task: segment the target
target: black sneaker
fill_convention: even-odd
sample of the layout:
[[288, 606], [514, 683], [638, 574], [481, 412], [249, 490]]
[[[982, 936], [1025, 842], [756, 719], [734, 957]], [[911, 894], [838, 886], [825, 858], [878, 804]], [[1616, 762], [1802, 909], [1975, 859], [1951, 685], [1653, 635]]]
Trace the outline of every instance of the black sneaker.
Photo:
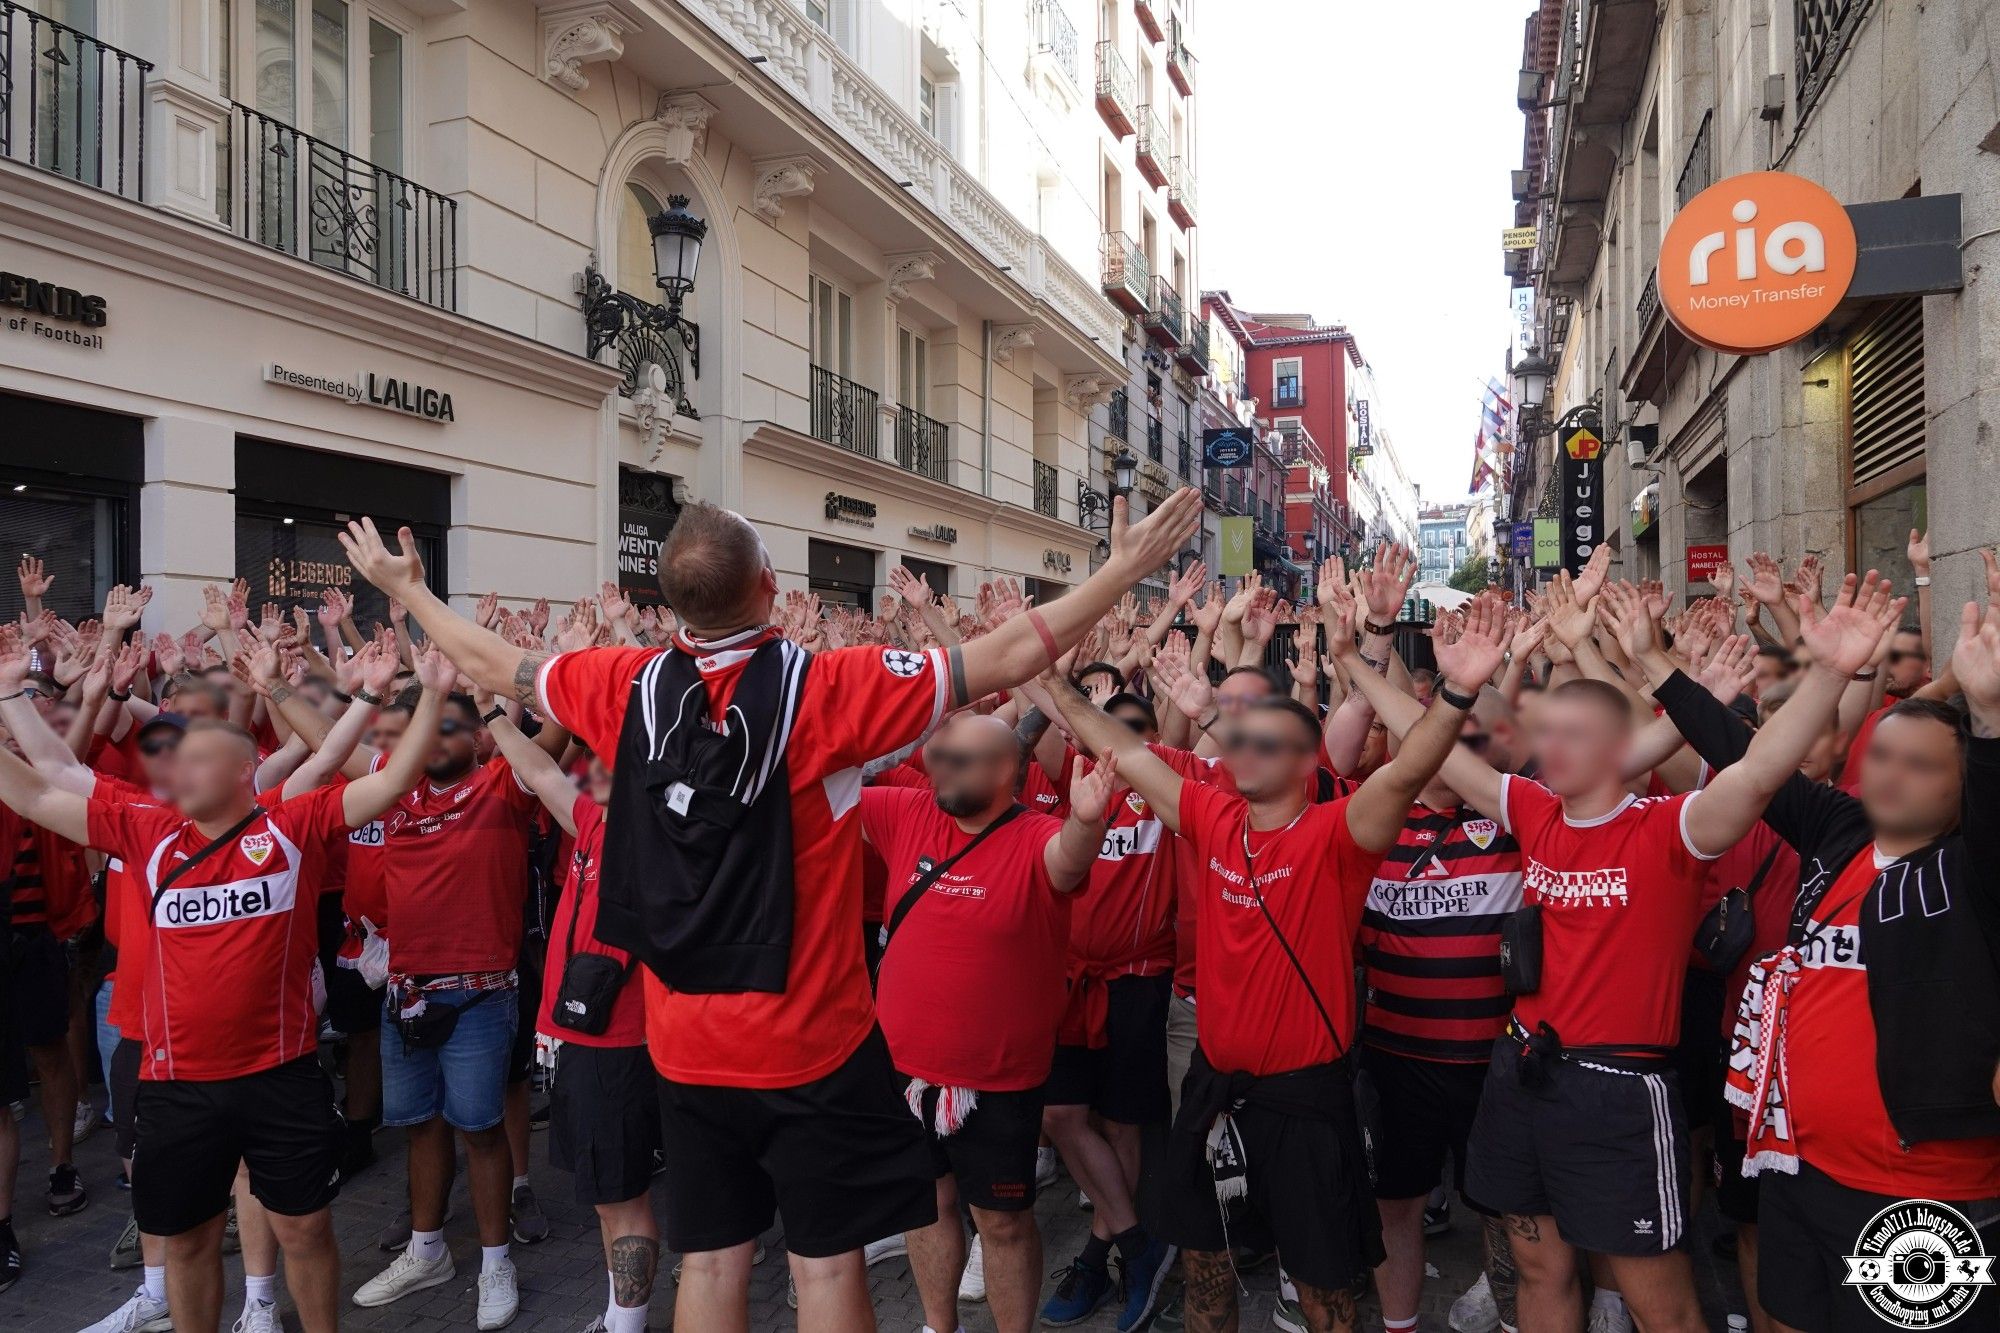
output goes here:
[[49, 1173], [48, 1204], [50, 1215], [58, 1217], [72, 1215], [82, 1210], [88, 1204], [88, 1196], [73, 1165], [65, 1164], [55, 1168]]
[[23, 1260], [18, 1241], [10, 1220], [0, 1223], [0, 1292], [5, 1292], [21, 1278], [23, 1271]]
[[1423, 1216], [1423, 1236], [1434, 1237], [1448, 1233], [1452, 1229], [1451, 1207], [1448, 1198], [1435, 1208], [1426, 1207]]

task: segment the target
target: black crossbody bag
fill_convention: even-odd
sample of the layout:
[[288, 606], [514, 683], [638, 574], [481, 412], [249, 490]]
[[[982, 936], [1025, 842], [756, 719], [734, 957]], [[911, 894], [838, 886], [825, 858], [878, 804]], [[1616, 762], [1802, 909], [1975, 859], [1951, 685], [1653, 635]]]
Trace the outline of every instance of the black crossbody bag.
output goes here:
[[1501, 928], [1499, 961], [1504, 985], [1509, 993], [1517, 996], [1535, 993], [1538, 989], [1542, 972], [1543, 948], [1542, 907], [1538, 904], [1526, 904], [1510, 913]]
[[1728, 890], [1704, 916], [1695, 935], [1695, 947], [1715, 971], [1726, 976], [1731, 973], [1751, 947], [1754, 937], [1753, 900], [1772, 867], [1782, 844], [1775, 842], [1746, 886]]
[[149, 910], [149, 922], [156, 923], [158, 905], [163, 895], [184, 875], [225, 845], [239, 837], [247, 827], [266, 812], [262, 806], [254, 805], [250, 811], [228, 830], [173, 867], [161, 880], [152, 895]]
[[[609, 1025], [618, 995], [636, 967], [636, 957], [622, 964], [610, 955], [592, 952], [576, 953], [576, 924], [581, 902], [573, 905], [566, 941], [566, 960], [550, 1021], [565, 1030], [592, 1036], [601, 1035]], [[582, 891], [582, 875], [578, 874], [578, 896]]]
[[970, 853], [992, 834], [1021, 814], [1026, 813], [1026, 807], [1016, 802], [986, 827], [972, 837], [960, 851], [924, 871], [913, 881], [910, 889], [898, 903], [883, 926], [880, 941], [884, 956], [889, 943], [914, 906], [925, 897], [930, 889], [943, 874]]

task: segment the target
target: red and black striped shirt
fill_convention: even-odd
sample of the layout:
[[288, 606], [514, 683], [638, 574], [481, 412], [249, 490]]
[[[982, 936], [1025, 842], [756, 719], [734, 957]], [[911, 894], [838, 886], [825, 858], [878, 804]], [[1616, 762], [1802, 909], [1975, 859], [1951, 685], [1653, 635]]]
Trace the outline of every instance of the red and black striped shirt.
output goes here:
[[1372, 1047], [1410, 1057], [1452, 1063], [1484, 1063], [1504, 1028], [1511, 1004], [1500, 975], [1499, 945], [1502, 923], [1522, 902], [1522, 867], [1519, 846], [1500, 824], [1471, 809], [1436, 810], [1414, 804], [1396, 845], [1384, 856], [1370, 890], [1361, 927], [1367, 994], [1362, 1040]]

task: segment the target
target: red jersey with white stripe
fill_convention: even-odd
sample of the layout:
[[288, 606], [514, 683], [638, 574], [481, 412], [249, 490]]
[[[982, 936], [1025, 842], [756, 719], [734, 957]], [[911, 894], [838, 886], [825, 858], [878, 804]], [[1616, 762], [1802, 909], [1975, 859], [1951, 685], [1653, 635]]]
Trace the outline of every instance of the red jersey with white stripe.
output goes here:
[[1625, 800], [1604, 815], [1588, 820], [1571, 820], [1556, 794], [1529, 778], [1501, 775], [1505, 827], [1521, 845], [1525, 903], [1542, 906], [1543, 958], [1540, 990], [1517, 998], [1514, 1012], [1531, 1032], [1546, 1021], [1568, 1047], [1671, 1048], [1677, 1043], [1687, 951], [1701, 916], [1701, 890], [1710, 858], [1698, 854], [1687, 839], [1683, 818], [1691, 795]]
[[1521, 849], [1497, 823], [1466, 807], [1438, 811], [1416, 803], [1372, 881], [1361, 930], [1368, 993], [1362, 1040], [1372, 1047], [1415, 1058], [1451, 1063], [1485, 1064], [1510, 1012], [1511, 1000], [1500, 978], [1499, 951], [1501, 925], [1522, 901]]
[[[125, 860], [111, 855], [106, 861], [105, 936], [118, 952], [114, 969], [107, 978], [113, 987], [106, 1020], [123, 1035], [138, 1036], [142, 1021], [141, 990], [150, 933], [146, 928], [148, 894], [139, 888]], [[99, 800], [144, 806], [149, 804], [172, 812], [172, 806], [141, 787], [101, 772], [96, 773], [92, 795]], [[120, 977], [129, 978], [129, 983], [119, 984]]]
[[188, 820], [169, 808], [96, 798], [89, 801], [89, 844], [124, 860], [132, 872], [132, 891], [146, 895], [148, 947], [141, 979], [141, 1079], [211, 1081], [254, 1075], [317, 1049], [311, 976], [317, 953], [317, 907], [331, 849], [346, 838], [340, 787], [324, 787], [271, 808], [162, 891], [159, 882], [210, 842]]
[[426, 975], [508, 971], [518, 964], [530, 876], [529, 849], [532, 820], [541, 808], [504, 759], [495, 758], [443, 788], [427, 776], [385, 815], [385, 883], [390, 915], [396, 924], [391, 943], [391, 967], [401, 974]]
[[[787, 1088], [810, 1082], [835, 1071], [874, 1029], [875, 1011], [862, 950], [860, 832], [856, 812], [864, 782], [863, 765], [925, 738], [943, 716], [950, 693], [949, 666], [943, 650], [916, 652], [868, 645], [812, 655], [786, 753], [793, 846], [794, 924], [786, 990], [778, 993], [685, 994], [672, 991], [645, 971], [648, 1043], [660, 1074], [683, 1083], [755, 1088]], [[760, 629], [710, 643], [678, 635], [672, 649], [606, 648], [559, 654], [541, 667], [537, 691], [553, 719], [601, 756], [615, 756], [637, 675], [665, 650], [689, 653], [707, 685], [712, 726], [722, 726], [731, 697], [753, 652], [774, 633]]]
[[[1172, 970], [1175, 960], [1175, 865], [1171, 834], [1143, 796], [1129, 787], [1114, 798], [1106, 817], [1099, 853], [1072, 911], [1069, 952], [1073, 961], [1091, 966], [1094, 974], [1152, 976]], [[1065, 768], [1074, 761], [1074, 752], [1065, 752]]]
[[[357, 927], [365, 915], [380, 931], [386, 929], [389, 920], [386, 879], [386, 822], [379, 818], [352, 830], [347, 843], [343, 907], [348, 920]], [[369, 773], [378, 772], [388, 756], [378, 751], [370, 761]]]

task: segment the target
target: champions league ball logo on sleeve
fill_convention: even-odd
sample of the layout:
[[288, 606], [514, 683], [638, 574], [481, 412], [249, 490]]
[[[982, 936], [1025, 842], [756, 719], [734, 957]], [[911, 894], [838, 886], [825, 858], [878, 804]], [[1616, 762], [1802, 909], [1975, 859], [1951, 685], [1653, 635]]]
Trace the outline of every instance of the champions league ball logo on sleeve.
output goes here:
[[1856, 1252], [1844, 1258], [1848, 1272], [1843, 1285], [1855, 1288], [1868, 1308], [1886, 1322], [1911, 1330], [1947, 1325], [1966, 1311], [1984, 1288], [1992, 1286], [1994, 1257], [1985, 1255], [1979, 1234], [1963, 1214], [1947, 1205], [1927, 1200], [1908, 1200], [1883, 1210], [1869, 1222], [1857, 1239]]

